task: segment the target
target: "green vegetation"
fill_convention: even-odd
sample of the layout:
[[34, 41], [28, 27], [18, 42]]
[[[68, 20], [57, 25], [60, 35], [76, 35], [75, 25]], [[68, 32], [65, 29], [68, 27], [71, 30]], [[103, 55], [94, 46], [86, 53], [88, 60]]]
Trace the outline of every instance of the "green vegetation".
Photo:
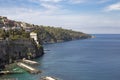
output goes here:
[[[32, 30], [38, 34], [38, 39], [40, 43], [49, 43], [60, 42], [73, 40], [80, 39], [90, 38], [90, 35], [80, 32], [78, 32], [70, 30], [60, 28], [56, 28], [48, 26], [34, 26], [34, 30]], [[24, 29], [18, 30], [13, 30], [11, 29], [7, 31], [0, 29], [0, 38], [6, 39], [7, 38], [11, 39], [12, 40], [22, 39], [26, 39], [30, 38], [30, 32], [26, 32]]]
[[[80, 32], [69, 30], [60, 28], [59, 26], [58, 28], [47, 26], [41, 26], [27, 23], [23, 22], [15, 21], [7, 19], [7, 17], [0, 17], [0, 26], [3, 27], [3, 26], [11, 29], [6, 31], [1, 29], [0, 32], [0, 38], [6, 39], [7, 38], [12, 39], [10, 40], [23, 39], [30, 38], [30, 32], [34, 31], [35, 32], [37, 33], [38, 39], [40, 43], [49, 43], [60, 42], [74, 40], [79, 39], [83, 39], [90, 38], [91, 36], [87, 34]], [[14, 27], [18, 29], [13, 29], [11, 28], [15, 28]], [[28, 31], [27, 29], [28, 27]]]
[[39, 34], [38, 35], [39, 40], [40, 40], [44, 43], [49, 43], [60, 42], [73, 40], [80, 39], [90, 38], [90, 35], [80, 32], [78, 32], [70, 30], [60, 28], [56, 28], [48, 26], [38, 26], [40, 27], [35, 27], [37, 28], [33, 31]]
[[24, 39], [29, 38], [30, 37], [28, 32], [25, 32], [25, 30], [9, 30], [7, 31], [0, 29], [0, 38], [6, 39], [7, 38], [11, 39], [11, 40]]

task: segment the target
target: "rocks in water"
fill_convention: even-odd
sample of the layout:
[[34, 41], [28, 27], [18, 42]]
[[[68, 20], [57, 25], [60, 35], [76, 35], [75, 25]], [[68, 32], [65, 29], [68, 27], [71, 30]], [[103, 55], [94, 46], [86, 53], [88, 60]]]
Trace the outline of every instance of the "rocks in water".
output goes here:
[[58, 80], [54, 78], [49, 76], [47, 76], [40, 79], [43, 80]]

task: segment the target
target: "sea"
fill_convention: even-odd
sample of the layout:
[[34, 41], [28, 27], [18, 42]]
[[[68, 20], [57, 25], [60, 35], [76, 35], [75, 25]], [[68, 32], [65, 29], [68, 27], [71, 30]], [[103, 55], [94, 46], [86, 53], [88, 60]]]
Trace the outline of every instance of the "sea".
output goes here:
[[58, 79], [59, 80], [120, 80], [120, 34], [94, 34], [92, 35], [96, 37], [94, 38], [81, 40], [77, 40], [60, 43], [48, 44], [44, 45], [45, 53], [45, 55], [40, 58], [34, 60], [38, 62], [39, 62], [40, 65], [36, 66], [33, 66], [42, 71], [42, 73], [38, 74], [30, 74], [27, 72], [26, 72], [22, 74], [16, 74], [4, 75], [0, 76], [0, 80], [4, 79], [13, 80], [41, 80], [41, 77], [48, 76], [50, 76]]

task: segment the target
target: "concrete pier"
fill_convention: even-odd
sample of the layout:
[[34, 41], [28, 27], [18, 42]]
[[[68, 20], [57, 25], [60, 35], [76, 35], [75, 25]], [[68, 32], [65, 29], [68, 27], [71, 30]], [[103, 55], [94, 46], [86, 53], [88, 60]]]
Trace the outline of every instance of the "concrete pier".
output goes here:
[[23, 73], [22, 71], [0, 71], [0, 74], [12, 74]]
[[32, 66], [29, 66], [23, 63], [20, 62], [16, 64], [18, 65], [18, 66], [22, 68], [31, 73], [34, 74], [40, 73], [41, 71], [31, 67]]
[[24, 59], [21, 61], [27, 64], [38, 65], [39, 63], [38, 62], [25, 59]]

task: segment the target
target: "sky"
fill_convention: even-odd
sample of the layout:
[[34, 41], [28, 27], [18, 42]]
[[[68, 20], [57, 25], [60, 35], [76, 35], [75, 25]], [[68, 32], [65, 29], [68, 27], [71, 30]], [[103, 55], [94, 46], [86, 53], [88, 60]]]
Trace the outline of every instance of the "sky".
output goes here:
[[52, 26], [65, 28], [66, 29], [70, 29], [83, 32], [90, 34], [120, 34], [120, 0], [0, 0], [0, 16], [5, 16], [13, 20], [22, 21], [38, 25]]

